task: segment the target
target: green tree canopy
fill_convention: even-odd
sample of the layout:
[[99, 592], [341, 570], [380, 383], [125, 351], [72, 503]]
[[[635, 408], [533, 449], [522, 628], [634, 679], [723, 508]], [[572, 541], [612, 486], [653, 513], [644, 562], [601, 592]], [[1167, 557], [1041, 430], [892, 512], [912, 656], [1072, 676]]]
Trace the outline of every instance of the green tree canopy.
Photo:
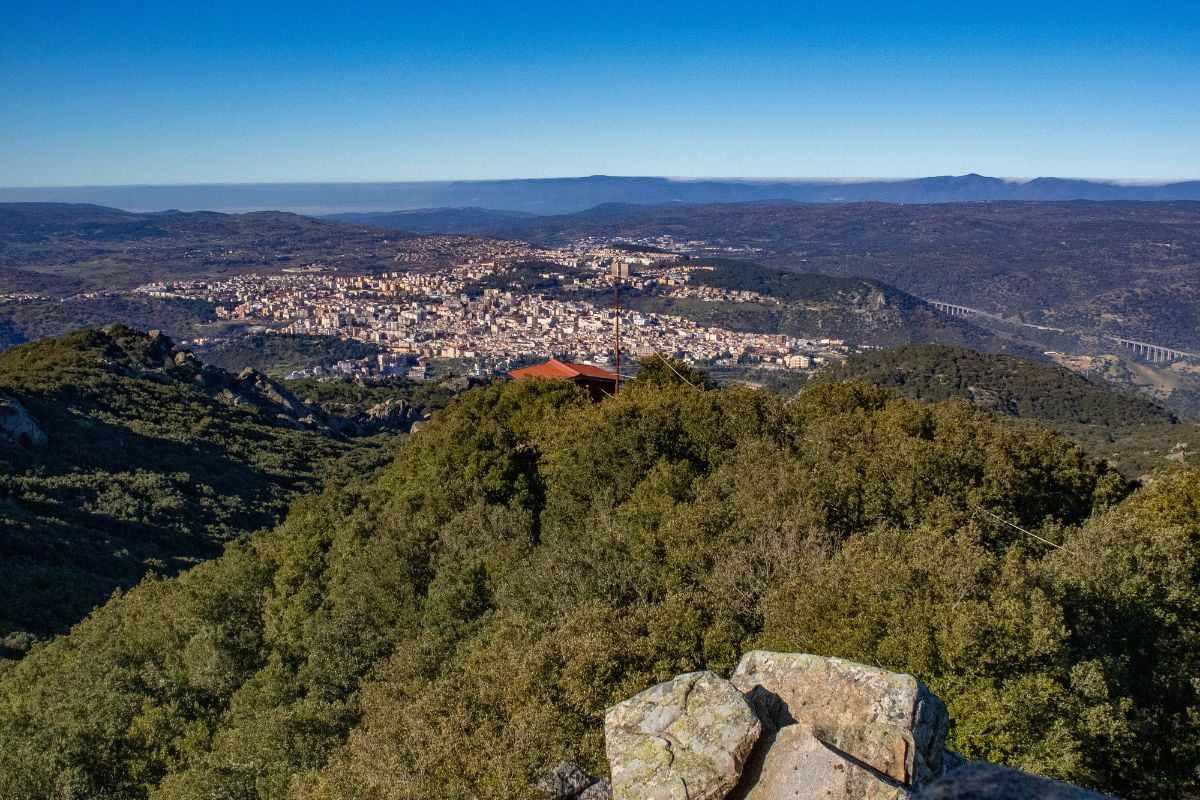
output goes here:
[[596, 404], [568, 382], [521, 381], [472, 390], [416, 434], [379, 478], [297, 501], [282, 525], [175, 579], [150, 581], [107, 603], [71, 632], [0, 672], [0, 796], [19, 798], [351, 798], [536, 797], [529, 783], [564, 758], [602, 772], [604, 708], [674, 674], [705, 667], [728, 673], [745, 650], [761, 646], [855, 658], [917, 675], [948, 701], [955, 723], [950, 745], [964, 752], [1136, 798], [1192, 796], [1197, 764], [1197, 552], [1200, 518], [1200, 473], [1185, 471], [1130, 494], [1122, 478], [1052, 431], [988, 414], [958, 399], [928, 407], [866, 384], [814, 385], [789, 404], [766, 392], [646, 384]]

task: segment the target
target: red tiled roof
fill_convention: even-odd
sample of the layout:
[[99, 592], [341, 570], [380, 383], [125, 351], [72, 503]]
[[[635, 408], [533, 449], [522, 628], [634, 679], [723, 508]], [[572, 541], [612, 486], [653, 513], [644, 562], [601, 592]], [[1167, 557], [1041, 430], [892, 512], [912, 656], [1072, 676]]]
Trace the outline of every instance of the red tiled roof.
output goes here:
[[585, 377], [611, 380], [615, 381], [618, 376], [614, 373], [603, 368], [591, 365], [578, 363], [569, 363], [568, 366], [577, 371], [579, 375]]
[[548, 378], [569, 379], [581, 377], [616, 381], [616, 374], [602, 368], [590, 365], [570, 362], [563, 362], [552, 358], [546, 362], [528, 367], [509, 371], [509, 375], [515, 378]]

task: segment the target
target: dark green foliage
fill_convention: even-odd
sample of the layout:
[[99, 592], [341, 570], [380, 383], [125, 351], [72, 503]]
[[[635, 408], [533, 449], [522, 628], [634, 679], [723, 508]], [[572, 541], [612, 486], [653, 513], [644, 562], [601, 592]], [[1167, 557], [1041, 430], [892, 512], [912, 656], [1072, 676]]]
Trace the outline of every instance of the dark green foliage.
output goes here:
[[928, 402], [936, 402], [954, 397], [962, 397], [983, 408], [1007, 415], [1051, 421], [1110, 427], [1135, 424], [1173, 422], [1173, 415], [1148, 398], [1091, 381], [1080, 375], [1058, 366], [1033, 363], [1013, 356], [985, 354], [969, 350], [935, 345], [912, 345], [856, 355], [822, 370], [815, 378], [820, 381], [866, 380], [876, 385], [896, 389], [907, 396]]
[[699, 389], [708, 389], [715, 388], [715, 384], [710, 380], [705, 372], [689, 365], [679, 359], [666, 357], [656, 354], [643, 358], [638, 362], [636, 376], [629, 386], [653, 386], [661, 388], [670, 386], [689, 385]]
[[27, 339], [16, 326], [10, 320], [4, 319], [0, 321], [0, 352], [18, 344], [24, 343]]
[[714, 259], [704, 259], [698, 263], [717, 267], [711, 271], [701, 270], [691, 273], [696, 283], [731, 290], [752, 291], [775, 297], [788, 302], [832, 300], [847, 292], [860, 290], [862, 282], [854, 279], [815, 274], [797, 274], [774, 268], [768, 268], [754, 262], [731, 259], [718, 258]]
[[[0, 796], [20, 798], [354, 798], [535, 797], [528, 783], [564, 757], [603, 771], [602, 713], [606, 706], [674, 674], [704, 666], [728, 673], [744, 650], [758, 645], [851, 657], [916, 674], [948, 700], [956, 722], [951, 744], [967, 752], [1136, 797], [1190, 797], [1200, 743], [1190, 717], [1200, 709], [1192, 679], [1198, 670], [1195, 542], [1200, 530], [1197, 472], [1181, 472], [1127, 498], [1123, 481], [1057, 435], [1031, 424], [997, 418], [958, 399], [927, 407], [862, 383], [813, 385], [790, 404], [765, 391], [696, 389], [678, 382], [645, 380], [596, 405], [568, 382], [518, 381], [470, 391], [417, 434], [378, 478], [303, 499], [280, 527], [175, 580], [150, 581], [102, 607], [71, 633], [0, 672]], [[1066, 550], [1034, 540], [1005, 522], [1031, 530]]]
[[970, 757], [1014, 764], [1131, 797], [1192, 797], [1200, 753], [1193, 723], [1200, 706], [1193, 677], [1200, 666], [1196, 546], [1200, 532], [1200, 472], [1192, 471], [1167, 477], [1062, 536], [1063, 549], [1051, 551], [1032, 542], [994, 558], [981, 547], [976, 525], [946, 536], [928, 528], [876, 531], [851, 541], [838, 554], [773, 589], [765, 604], [764, 646], [838, 653], [850, 658], [902, 668], [923, 676], [947, 702], [955, 725], [951, 742]]
[[49, 439], [45, 447], [29, 447], [0, 433], [0, 639], [19, 652], [33, 638], [63, 632], [118, 588], [132, 586], [148, 572], [168, 575], [219, 553], [224, 542], [276, 521], [290, 498], [337, 474], [340, 459], [351, 451], [351, 445], [326, 431], [306, 430], [291, 418], [279, 418], [269, 406], [246, 402], [232, 407], [216, 398], [233, 381], [230, 375], [185, 358], [176, 362], [167, 337], [151, 337], [124, 327], [103, 332], [92, 330], [14, 348], [0, 356], [0, 391], [20, 401]]
[[1002, 414], [1039, 420], [1080, 442], [1094, 457], [1106, 459], [1130, 477], [1140, 476], [1174, 461], [1183, 462], [1200, 450], [1200, 426], [1182, 421], [1151, 399], [1107, 384], [1097, 383], [1061, 367], [1034, 363], [1014, 357], [932, 345], [914, 345], [861, 354], [825, 368], [814, 376], [815, 381], [865, 380], [930, 403], [954, 397], [964, 397], [979, 406]]
[[364, 413], [379, 404], [404, 400], [409, 406], [431, 412], [445, 407], [466, 388], [471, 385], [471, 381], [459, 376], [440, 380], [414, 381], [394, 377], [369, 381], [348, 378], [334, 379], [297, 379], [286, 382], [287, 388], [306, 403], [330, 413], [348, 417]]

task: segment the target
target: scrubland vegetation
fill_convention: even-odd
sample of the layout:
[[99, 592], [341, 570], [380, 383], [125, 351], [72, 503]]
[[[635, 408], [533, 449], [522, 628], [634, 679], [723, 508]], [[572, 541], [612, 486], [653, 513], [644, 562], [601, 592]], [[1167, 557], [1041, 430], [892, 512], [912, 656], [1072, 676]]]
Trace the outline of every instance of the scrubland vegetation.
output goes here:
[[224, 555], [173, 579], [151, 580], [111, 600], [65, 636], [0, 669], [0, 796], [15, 798], [533, 798], [529, 783], [564, 757], [603, 772], [602, 712], [607, 705], [677, 673], [704, 667], [728, 673], [742, 652], [756, 646], [840, 656], [914, 673], [947, 701], [954, 724], [949, 744], [965, 753], [1136, 798], [1192, 796], [1196, 790], [1200, 601], [1200, 472], [1179, 470], [1138, 489], [1063, 437], [1034, 423], [1000, 418], [957, 398], [929, 406], [862, 383], [815, 384], [791, 402], [768, 392], [687, 386], [654, 368], [599, 405], [565, 382], [514, 382], [470, 390], [409, 441], [392, 464], [373, 478], [343, 483], [296, 501], [281, 526], [228, 547]]

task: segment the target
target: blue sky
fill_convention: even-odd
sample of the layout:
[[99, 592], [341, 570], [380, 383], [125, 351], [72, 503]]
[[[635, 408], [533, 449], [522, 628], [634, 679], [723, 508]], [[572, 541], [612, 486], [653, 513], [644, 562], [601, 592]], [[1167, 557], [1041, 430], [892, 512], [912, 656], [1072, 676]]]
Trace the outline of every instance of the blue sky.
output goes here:
[[437, 3], [71, 2], [5, 0], [0, 27], [0, 186], [221, 182], [418, 180], [562, 176], [590, 174], [775, 177], [891, 177], [978, 172], [990, 175], [1200, 179], [1200, 2], [711, 3], [639, 2]]

